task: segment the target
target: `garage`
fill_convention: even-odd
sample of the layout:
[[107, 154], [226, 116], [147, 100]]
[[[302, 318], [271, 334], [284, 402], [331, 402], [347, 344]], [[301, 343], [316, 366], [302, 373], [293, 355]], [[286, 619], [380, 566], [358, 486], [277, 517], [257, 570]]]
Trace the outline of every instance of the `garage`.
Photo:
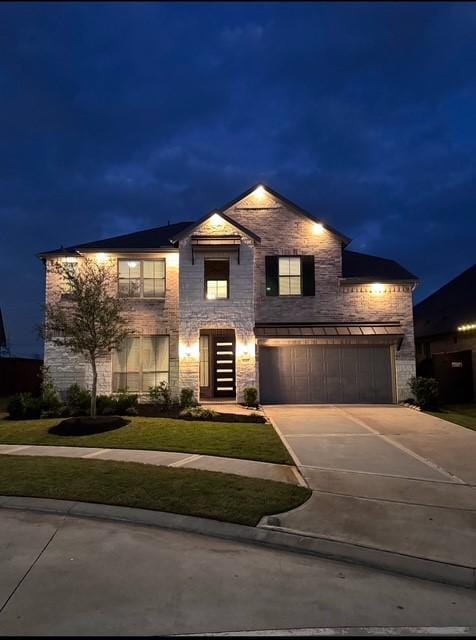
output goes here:
[[259, 352], [260, 386], [260, 397], [262, 403], [300, 404], [315, 403], [393, 403], [392, 351], [389, 346], [374, 346], [300, 345], [294, 344], [289, 346], [261, 346]]

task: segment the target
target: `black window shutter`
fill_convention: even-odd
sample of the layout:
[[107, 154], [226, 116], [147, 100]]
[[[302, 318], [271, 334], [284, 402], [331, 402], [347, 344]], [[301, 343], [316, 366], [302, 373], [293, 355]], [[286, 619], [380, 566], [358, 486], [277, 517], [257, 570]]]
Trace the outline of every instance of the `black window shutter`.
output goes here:
[[266, 296], [278, 296], [278, 256], [265, 256], [266, 282]]
[[312, 255], [306, 255], [302, 257], [302, 278], [303, 296], [315, 296], [315, 279], [314, 256]]

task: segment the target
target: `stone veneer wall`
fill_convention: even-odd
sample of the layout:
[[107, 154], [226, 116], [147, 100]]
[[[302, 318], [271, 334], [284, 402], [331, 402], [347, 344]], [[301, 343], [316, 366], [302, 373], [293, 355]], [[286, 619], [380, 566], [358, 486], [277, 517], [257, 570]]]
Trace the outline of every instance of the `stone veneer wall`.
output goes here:
[[[254, 352], [254, 311], [253, 256], [253, 241], [244, 234], [241, 235], [240, 261], [239, 265], [236, 253], [196, 252], [193, 265], [190, 236], [180, 242], [180, 304], [179, 325], [181, 358], [180, 365], [180, 387], [191, 387], [199, 395], [199, 339], [200, 329], [234, 329], [236, 336], [236, 377], [237, 399], [241, 400], [245, 386], [256, 386], [256, 366]], [[204, 270], [204, 258], [230, 257], [230, 295], [229, 299], [209, 300], [205, 298]], [[239, 233], [237, 229], [221, 218], [222, 224], [218, 227], [214, 225], [212, 219], [209, 219], [193, 230], [192, 234], [215, 235]], [[248, 356], [243, 356], [243, 344], [250, 350]], [[190, 357], [186, 355], [188, 349], [191, 353]]]
[[[409, 378], [415, 374], [415, 362], [413, 324], [412, 291], [410, 286], [388, 286], [382, 294], [373, 294], [369, 285], [339, 286], [339, 279], [342, 274], [342, 244], [339, 238], [327, 230], [315, 235], [313, 222], [276, 199], [266, 192], [259, 197], [254, 192], [224, 212], [261, 237], [261, 243], [256, 245], [254, 258], [255, 264], [255, 306], [256, 322], [401, 322], [405, 335], [401, 348], [396, 353], [396, 373], [397, 401], [402, 400], [410, 395], [407, 383]], [[290, 255], [315, 255], [315, 272], [316, 296], [290, 297], [266, 296], [265, 283], [265, 255]]]
[[[179, 394], [178, 378], [179, 374], [178, 347], [178, 253], [164, 253], [145, 254], [141, 258], [166, 258], [166, 298], [158, 300], [132, 299], [126, 301], [125, 314], [137, 336], [158, 335], [169, 334], [169, 354], [170, 358], [169, 377], [171, 390], [174, 395]], [[56, 388], [62, 393], [73, 383], [90, 388], [92, 380], [91, 366], [80, 356], [72, 353], [63, 347], [56, 346], [50, 342], [45, 342], [44, 351], [45, 364], [49, 367]], [[98, 394], [110, 394], [112, 390], [112, 358], [109, 354], [98, 361]], [[47, 268], [46, 273], [46, 302], [56, 301], [61, 297], [62, 286], [60, 277]], [[115, 274], [117, 269], [117, 255], [108, 254], [110, 268]], [[141, 259], [135, 253], [130, 259]]]

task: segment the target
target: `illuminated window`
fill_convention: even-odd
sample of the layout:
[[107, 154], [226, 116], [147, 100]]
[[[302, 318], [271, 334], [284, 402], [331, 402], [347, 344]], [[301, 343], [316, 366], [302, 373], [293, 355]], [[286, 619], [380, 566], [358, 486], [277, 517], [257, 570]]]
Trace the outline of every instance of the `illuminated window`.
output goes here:
[[200, 387], [209, 387], [209, 335], [204, 335], [200, 337], [200, 350], [199, 363]]
[[120, 349], [113, 352], [113, 392], [124, 390], [131, 392], [147, 392], [149, 388], [157, 386], [162, 382], [169, 383], [169, 338], [166, 334], [162, 336], [154, 336], [132, 337], [125, 339]]
[[279, 277], [279, 295], [301, 295], [302, 291], [301, 280], [301, 257], [279, 257], [279, 269], [278, 273]]
[[216, 299], [225, 299], [229, 297], [229, 259], [213, 260], [204, 259], [205, 294], [206, 298], [211, 300]]
[[119, 295], [123, 297], [135, 297], [154, 298], [163, 297], [165, 294], [165, 259], [149, 260], [120, 259], [118, 262], [118, 285]]

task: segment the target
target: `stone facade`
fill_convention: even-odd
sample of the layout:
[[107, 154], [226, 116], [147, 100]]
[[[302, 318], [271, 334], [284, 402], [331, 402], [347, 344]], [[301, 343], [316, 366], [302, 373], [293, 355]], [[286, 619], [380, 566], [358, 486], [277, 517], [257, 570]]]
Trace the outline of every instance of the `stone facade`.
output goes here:
[[[178, 252], [159, 252], [142, 256], [136, 254], [129, 256], [125, 254], [108, 254], [108, 265], [115, 274], [117, 267], [117, 257], [136, 259], [143, 257], [148, 259], [166, 258], [166, 293], [164, 299], [141, 299], [137, 298], [126, 300], [125, 315], [136, 336], [169, 335], [169, 381], [172, 393], [177, 396], [179, 392], [179, 365], [178, 338], [179, 332], [178, 311], [179, 294], [178, 277], [179, 260]], [[82, 357], [50, 342], [45, 342], [44, 360], [50, 371], [56, 388], [63, 394], [73, 382], [90, 389], [92, 378], [91, 367]], [[110, 353], [98, 361], [98, 394], [110, 394], [112, 390], [112, 357]], [[60, 300], [63, 289], [60, 277], [49, 268], [50, 261], [47, 261], [46, 276], [46, 303]]]
[[[215, 236], [231, 234], [240, 235], [241, 243], [239, 264], [237, 254], [201, 251], [195, 255], [193, 264], [190, 235], [180, 242], [180, 319], [179, 324], [181, 359], [180, 374], [180, 387], [193, 387], [198, 398], [199, 392], [199, 335], [201, 329], [231, 329], [235, 331], [236, 339], [236, 378], [237, 398], [241, 400], [243, 396], [243, 389], [248, 386], [256, 386], [256, 374], [254, 326], [255, 322], [254, 305], [254, 282], [253, 265], [254, 241], [222, 218], [215, 225], [212, 217], [193, 230], [193, 234]], [[205, 296], [204, 267], [204, 258], [230, 257], [230, 297], [226, 299], [207, 300]]]
[[[245, 386], [258, 386], [256, 342], [254, 332], [255, 322], [401, 322], [404, 335], [403, 342], [395, 354], [396, 399], [401, 400], [409, 396], [408, 381], [415, 372], [412, 299], [412, 288], [410, 284], [385, 285], [383, 292], [374, 293], [368, 284], [355, 284], [342, 280], [342, 239], [330, 230], [317, 228], [313, 221], [266, 191], [253, 193], [232, 206], [223, 213], [261, 238], [260, 242], [220, 216], [209, 217], [180, 240], [178, 251], [149, 254], [142, 257], [166, 257], [166, 294], [163, 300], [130, 299], [127, 303], [126, 313], [138, 335], [157, 335], [166, 334], [170, 336], [170, 386], [173, 395], [178, 395], [181, 387], [192, 387], [199, 395], [199, 330], [233, 329], [236, 336], [236, 377], [237, 399], [241, 400]], [[265, 259], [267, 255], [314, 255], [316, 296], [266, 296]], [[45, 346], [45, 363], [49, 366], [57, 387], [63, 391], [74, 382], [89, 386], [91, 378], [90, 368], [79, 358], [48, 342]], [[209, 300], [205, 298], [204, 261], [207, 257], [228, 257], [230, 265], [230, 298]], [[202, 246], [192, 259], [191, 235], [216, 236], [229, 234], [240, 235], [240, 260], [235, 252], [207, 252]], [[99, 368], [99, 393], [111, 393], [112, 368], [110, 355], [102, 359]], [[61, 284], [47, 268], [46, 287], [46, 301], [50, 302], [61, 293]], [[116, 269], [117, 255], [112, 253], [108, 255], [112, 269]], [[130, 253], [132, 259], [141, 259], [138, 253]]]
[[[255, 247], [255, 314], [257, 322], [397, 322], [401, 322], [404, 334], [402, 345], [395, 355], [396, 373], [396, 392], [398, 401], [410, 396], [408, 381], [415, 373], [415, 361], [413, 323], [412, 290], [410, 285], [399, 285], [385, 286], [384, 292], [374, 294], [370, 285], [350, 285], [341, 283], [342, 269], [342, 243], [340, 238], [331, 232], [324, 229], [321, 233], [314, 233], [315, 223], [267, 193], [257, 194], [253, 193], [224, 212], [258, 235], [262, 242]], [[266, 296], [265, 281], [265, 255], [290, 255], [315, 255], [315, 296], [298, 297]]]

